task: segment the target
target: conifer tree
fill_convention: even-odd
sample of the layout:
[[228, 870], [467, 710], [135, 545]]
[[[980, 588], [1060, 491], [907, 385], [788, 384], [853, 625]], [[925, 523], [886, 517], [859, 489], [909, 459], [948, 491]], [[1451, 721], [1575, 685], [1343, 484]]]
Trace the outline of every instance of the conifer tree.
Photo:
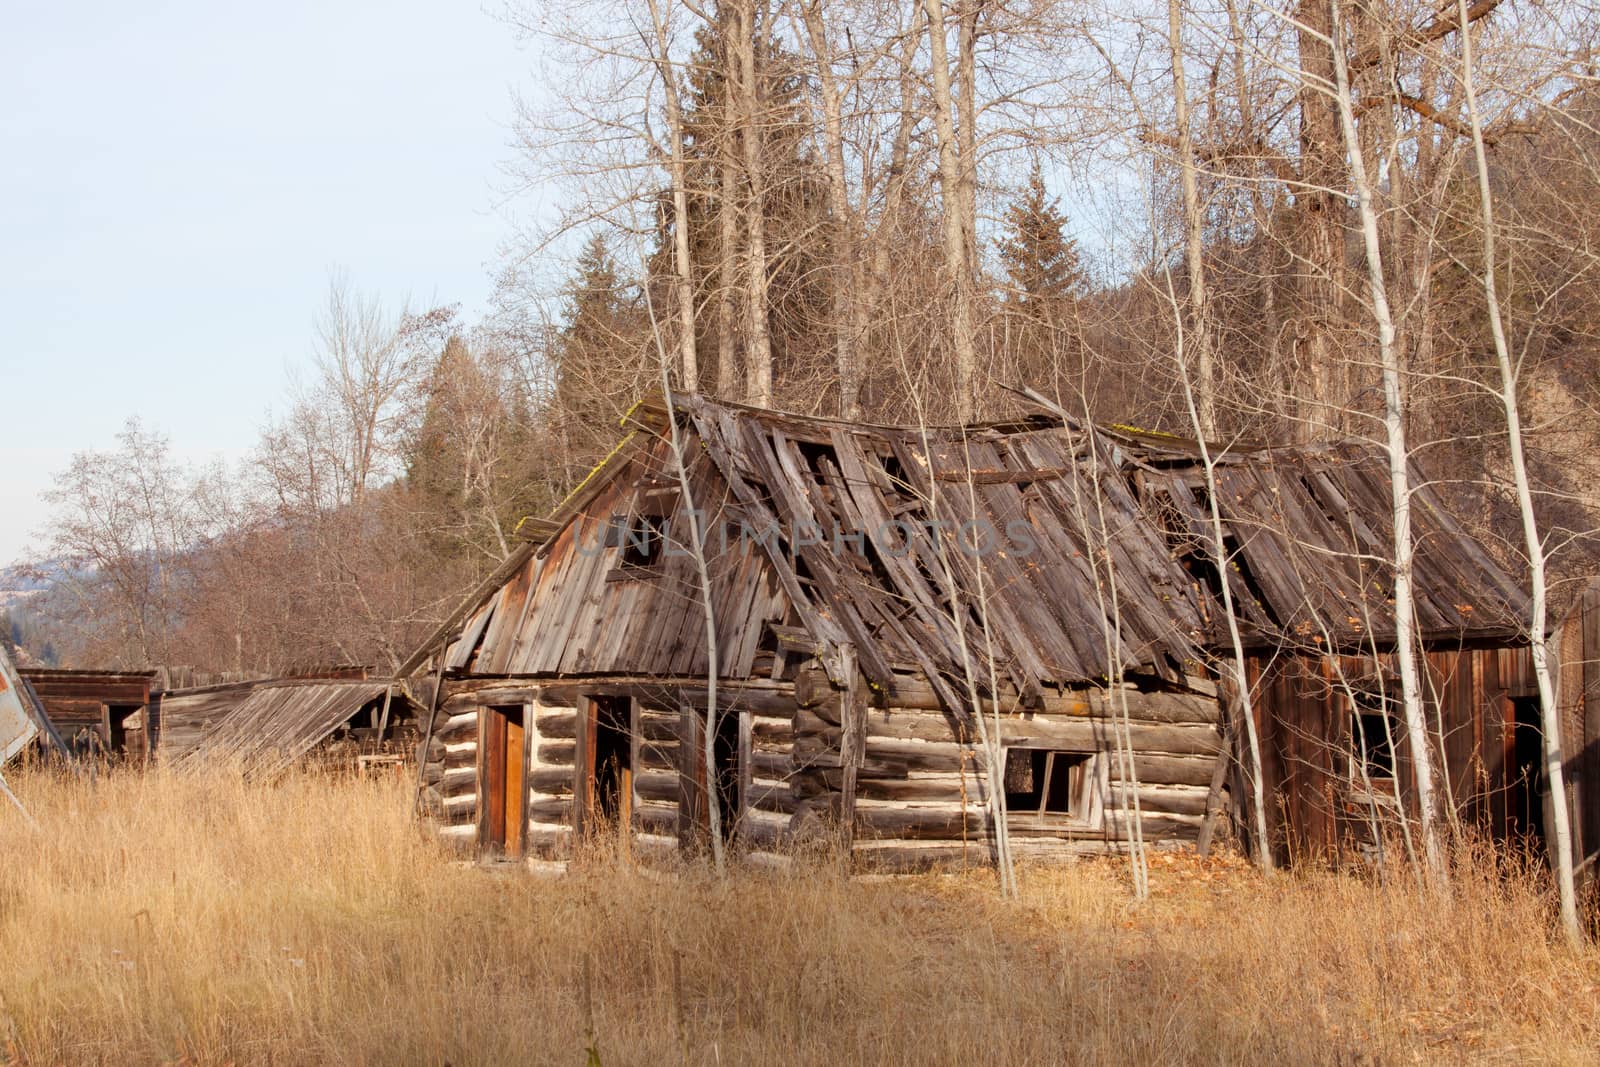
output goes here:
[[1064, 326], [1069, 320], [1071, 311], [1085, 284], [1076, 242], [1065, 234], [1066, 218], [1046, 189], [1040, 164], [1035, 160], [1024, 193], [1005, 209], [1006, 234], [999, 243], [998, 254], [1007, 276], [1006, 301], [1009, 309], [1034, 322], [1048, 326]]
[[1023, 192], [1005, 209], [1005, 232], [998, 244], [998, 257], [1006, 275], [1004, 299], [1000, 309], [1008, 374], [1020, 380], [1052, 384], [1055, 389], [1074, 393], [1087, 387], [1088, 366], [1078, 302], [1086, 287], [1076, 243], [1065, 234], [1066, 218], [1048, 192], [1039, 163], [1035, 160]]
[[570, 447], [585, 456], [613, 440], [617, 418], [638, 398], [653, 387], [652, 362], [646, 350], [647, 324], [636, 285], [625, 277], [613, 255], [606, 234], [599, 231], [590, 237], [577, 261], [575, 276], [568, 286], [562, 325], [554, 350], [555, 374], [555, 413]]

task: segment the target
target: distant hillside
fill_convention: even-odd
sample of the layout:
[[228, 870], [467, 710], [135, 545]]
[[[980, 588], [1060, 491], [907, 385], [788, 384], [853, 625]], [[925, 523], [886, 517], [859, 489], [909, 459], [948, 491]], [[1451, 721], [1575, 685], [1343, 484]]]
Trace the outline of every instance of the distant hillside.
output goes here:
[[39, 617], [36, 601], [62, 574], [61, 568], [52, 563], [35, 567], [16, 567], [0, 569], [0, 631], [16, 648], [20, 663], [30, 666], [57, 667], [60, 658], [50, 625]]
[[64, 574], [64, 569], [56, 561], [48, 561], [36, 564], [0, 568], [0, 608], [23, 602], [46, 590]]

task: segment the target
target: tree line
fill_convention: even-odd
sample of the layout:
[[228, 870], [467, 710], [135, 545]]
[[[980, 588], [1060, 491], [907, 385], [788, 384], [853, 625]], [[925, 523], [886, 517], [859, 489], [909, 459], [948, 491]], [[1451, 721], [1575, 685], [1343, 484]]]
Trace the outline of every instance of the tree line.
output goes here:
[[[1077, 415], [1229, 443], [1243, 439], [1313, 443], [1355, 436], [1391, 446], [1458, 480], [1455, 498], [1506, 562], [1527, 565], [1516, 509], [1497, 351], [1506, 351], [1525, 412], [1525, 461], [1557, 580], [1586, 566], [1595, 351], [1600, 148], [1588, 6], [1480, 0], [1463, 10], [1426, 4], [1166, 0], [1132, 7], [988, 0], [581, 0], [561, 6], [510, 3], [507, 30], [528, 36], [537, 63], [517, 110], [514, 181], [560, 192], [557, 217], [508, 241], [491, 313], [469, 324], [450, 308], [396, 311], [337, 283], [319, 320], [316, 364], [240, 471], [182, 469], [158, 432], [130, 423], [113, 452], [80, 455], [58, 479], [41, 555], [66, 566], [51, 595], [35, 605], [64, 661], [273, 672], [330, 660], [391, 664], [516, 543], [520, 519], [546, 510], [613, 446], [619, 414], [660, 382], [659, 338], [674, 388], [809, 413], [930, 424], [1009, 416], [1024, 409], [1006, 386], [1031, 386]], [[1482, 295], [1484, 236], [1492, 236], [1501, 338]], [[1484, 214], [1473, 150], [1476, 120], [1494, 212]], [[1475, 101], [1469, 116], [1461, 60], [1473, 47]], [[1373, 316], [1375, 258], [1390, 321]]]

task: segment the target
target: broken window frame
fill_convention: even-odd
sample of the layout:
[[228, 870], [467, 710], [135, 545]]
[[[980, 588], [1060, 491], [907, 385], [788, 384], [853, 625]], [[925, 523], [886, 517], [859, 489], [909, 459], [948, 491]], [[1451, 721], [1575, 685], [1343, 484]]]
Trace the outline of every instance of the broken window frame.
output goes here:
[[[1014, 753], [1045, 753], [1044, 772], [1048, 776], [1037, 791], [1040, 803], [1032, 809], [1014, 806], [1008, 791], [1006, 808], [1008, 824], [1015, 828], [1054, 830], [1098, 830], [1102, 828], [1109, 787], [1109, 764], [1103, 753], [1061, 748], [1042, 744], [1019, 743], [1004, 746], [1002, 752], [1001, 789], [1005, 788], [1006, 773]], [[1069, 811], [1048, 809], [1050, 788], [1061, 773], [1077, 776], [1069, 787]]]
[[1352, 686], [1345, 694], [1348, 717], [1348, 730], [1344, 756], [1346, 786], [1352, 800], [1384, 807], [1396, 807], [1395, 783], [1399, 768], [1398, 742], [1403, 728], [1395, 686], [1373, 684]]

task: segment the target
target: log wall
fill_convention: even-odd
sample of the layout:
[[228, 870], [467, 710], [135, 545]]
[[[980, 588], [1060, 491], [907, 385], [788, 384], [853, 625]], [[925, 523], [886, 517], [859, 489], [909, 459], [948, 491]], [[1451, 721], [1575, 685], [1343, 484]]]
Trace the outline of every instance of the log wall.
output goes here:
[[[1085, 755], [1086, 773], [1094, 777], [1094, 802], [1071, 820], [1011, 811], [1008, 816], [1013, 851], [1020, 856], [1050, 857], [1116, 850], [1127, 836], [1123, 811], [1135, 793], [1125, 782], [1135, 781], [1146, 841], [1160, 847], [1191, 846], [1200, 834], [1221, 749], [1218, 702], [1206, 693], [1084, 688], [1062, 692], [1036, 711], [1000, 715], [999, 728], [1003, 744]], [[910, 683], [874, 696], [853, 727], [863, 736], [854, 774], [853, 847], [858, 861], [869, 867], [908, 868], [989, 862], [992, 836], [987, 793], [989, 776], [978, 738], [933, 704], [931, 690]], [[805, 833], [807, 818], [819, 826], [844, 819], [847, 802], [847, 694], [818, 680], [816, 668], [806, 669], [796, 689], [805, 705], [795, 710], [794, 752], [798, 834]], [[1111, 715], [1126, 705], [1133, 758], [1129, 776], [1118, 756]]]
[[[860, 700], [852, 804], [846, 805], [845, 693], [819, 681], [812, 665], [797, 686], [736, 687], [719, 693], [719, 706], [739, 718], [739, 811], [735, 819], [734, 848], [767, 861], [787, 854], [795, 844], [818, 839], [836, 840], [850, 807], [848, 834], [857, 860], [865, 867], [899, 869], [990, 861], [987, 771], [978, 745], [953, 718], [930, 706], [914, 686]], [[579, 710], [586, 695], [629, 696], [635, 701], [636, 741], [631, 830], [641, 851], [672, 851], [703, 823], [693, 795], [704, 786], [699, 725], [706, 699], [702, 685], [600, 679], [448, 683], [422, 769], [426, 804], [447, 839], [475, 848], [481, 779], [477, 745], [480, 708], [522, 703], [529, 742], [528, 854], [559, 860], [573, 853], [574, 786], [579, 780]], [[1069, 691], [1036, 712], [1001, 716], [1004, 743], [1088, 755], [1096, 792], [1092, 818], [1040, 820], [1012, 813], [1010, 834], [1017, 854], [1047, 857], [1115, 850], [1126, 835], [1122, 810], [1133, 795], [1116, 750], [1108, 700], [1126, 701], [1138, 797], [1147, 842], [1166, 847], [1193, 845], [1204, 820], [1221, 746], [1216, 699], [1204, 693], [1128, 691], [1115, 695], [1103, 690]]]
[[[477, 850], [481, 809], [479, 793], [483, 779], [478, 753], [482, 710], [507, 705], [523, 706], [528, 752], [527, 855], [547, 859], [566, 859], [572, 854], [576, 816], [574, 790], [579, 780], [579, 710], [587, 696], [622, 696], [634, 701], [634, 771], [629, 809], [635, 846], [646, 853], [676, 851], [683, 822], [695, 820], [694, 802], [685, 798], [684, 781], [704, 783], [698, 741], [687, 747], [680, 741], [685, 725], [684, 706], [693, 709], [691, 721], [702, 717], [707, 695], [700, 680], [678, 684], [611, 678], [587, 682], [512, 680], [446, 682], [446, 695], [434, 717], [434, 731], [422, 755], [423, 807], [444, 839], [469, 852]], [[758, 686], [723, 690], [718, 705], [740, 722], [740, 813], [732, 819], [738, 846], [749, 852], [773, 851], [784, 843], [795, 804], [790, 790], [793, 687]]]

